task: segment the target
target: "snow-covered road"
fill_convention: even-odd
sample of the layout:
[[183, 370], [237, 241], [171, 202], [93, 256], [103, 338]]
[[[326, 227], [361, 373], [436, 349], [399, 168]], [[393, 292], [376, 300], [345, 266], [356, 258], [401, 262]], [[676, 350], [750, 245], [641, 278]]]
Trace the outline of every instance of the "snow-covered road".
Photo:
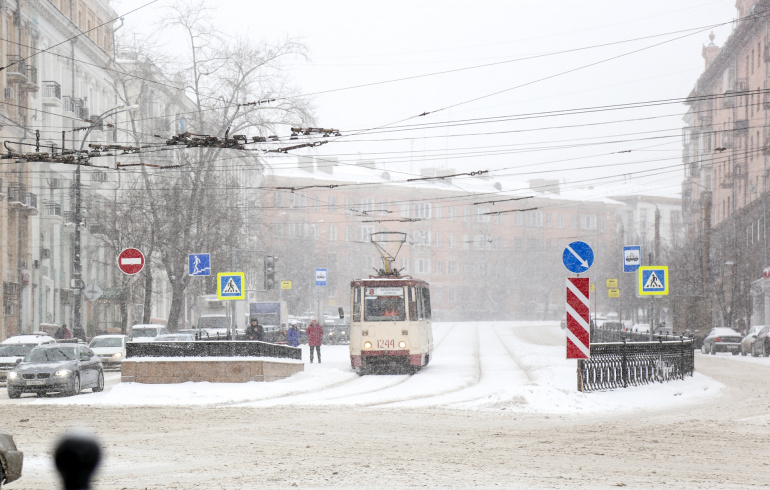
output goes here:
[[421, 485], [433, 487], [503, 486], [521, 488], [608, 488], [622, 484], [638, 488], [663, 487], [740, 488], [769, 481], [770, 469], [761, 466], [750, 478], [717, 464], [721, 453], [760, 454], [764, 450], [770, 411], [770, 359], [696, 353], [696, 376], [682, 381], [584, 395], [576, 391], [575, 360], [565, 360], [564, 332], [554, 323], [489, 322], [436, 324], [434, 328], [436, 346], [432, 363], [416, 375], [358, 376], [350, 369], [347, 346], [323, 346], [323, 364], [306, 364], [304, 372], [278, 382], [235, 384], [188, 383], [165, 386], [117, 383], [117, 374], [108, 374], [108, 388], [104, 393], [12, 400], [0, 393], [4, 429], [13, 433], [26, 456], [24, 479], [8, 488], [49, 488], [55, 476], [48, 453], [55, 437], [72, 426], [90, 427], [103, 442], [107, 456], [95, 488], [187, 488], [213, 475], [213, 488], [252, 488], [259, 486], [391, 487]]

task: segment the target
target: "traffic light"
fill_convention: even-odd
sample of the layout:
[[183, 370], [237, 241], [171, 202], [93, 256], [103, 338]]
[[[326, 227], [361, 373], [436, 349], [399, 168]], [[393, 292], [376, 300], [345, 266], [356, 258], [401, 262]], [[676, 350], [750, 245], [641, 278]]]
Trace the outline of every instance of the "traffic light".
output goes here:
[[266, 256], [264, 260], [264, 288], [267, 290], [275, 288], [275, 262], [276, 260], [274, 256]]

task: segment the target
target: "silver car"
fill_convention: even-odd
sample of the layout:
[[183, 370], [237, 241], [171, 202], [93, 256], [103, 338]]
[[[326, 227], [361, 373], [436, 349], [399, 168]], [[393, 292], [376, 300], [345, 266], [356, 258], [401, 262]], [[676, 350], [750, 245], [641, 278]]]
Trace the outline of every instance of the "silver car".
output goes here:
[[81, 344], [51, 344], [34, 348], [15, 368], [8, 373], [7, 388], [9, 398], [19, 398], [22, 393], [34, 393], [40, 396], [50, 392], [57, 392], [69, 395], [78, 395], [83, 388], [91, 388], [94, 393], [104, 390], [104, 378], [102, 362], [99, 356], [86, 346]]

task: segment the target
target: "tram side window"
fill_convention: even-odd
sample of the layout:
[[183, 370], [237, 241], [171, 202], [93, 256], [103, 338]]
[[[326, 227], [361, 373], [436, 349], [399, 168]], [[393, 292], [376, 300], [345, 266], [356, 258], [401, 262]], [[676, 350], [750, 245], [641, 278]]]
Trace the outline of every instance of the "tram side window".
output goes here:
[[351, 314], [353, 322], [361, 322], [361, 288], [354, 288], [353, 297], [353, 301], [352, 310]]
[[420, 319], [425, 320], [430, 320], [430, 290], [427, 288], [420, 288], [420, 303], [422, 306], [422, 314], [420, 315]]
[[415, 287], [408, 287], [409, 297], [409, 319], [413, 321], [418, 319], [418, 303], [415, 296]]
[[405, 321], [404, 296], [371, 296], [367, 295], [365, 298], [365, 321]]

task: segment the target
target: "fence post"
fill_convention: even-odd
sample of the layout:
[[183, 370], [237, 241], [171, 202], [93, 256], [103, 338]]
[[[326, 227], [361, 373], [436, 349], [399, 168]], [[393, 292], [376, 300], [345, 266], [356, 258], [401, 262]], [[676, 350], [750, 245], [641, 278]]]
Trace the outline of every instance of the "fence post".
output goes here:
[[626, 347], [627, 339], [623, 337], [623, 345], [621, 351], [622, 353], [621, 372], [623, 383], [624, 388], [627, 388], [628, 384], [628, 375], [627, 358]]

